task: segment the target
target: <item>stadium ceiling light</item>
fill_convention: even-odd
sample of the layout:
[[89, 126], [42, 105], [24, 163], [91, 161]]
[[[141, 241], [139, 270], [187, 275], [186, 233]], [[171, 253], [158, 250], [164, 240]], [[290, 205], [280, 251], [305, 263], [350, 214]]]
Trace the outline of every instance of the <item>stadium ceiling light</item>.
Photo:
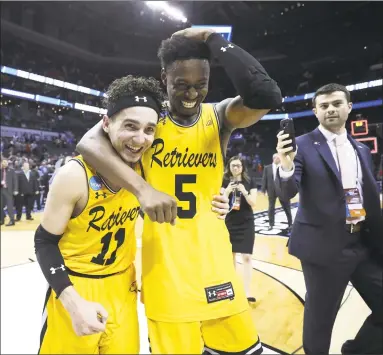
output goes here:
[[158, 10], [166, 13], [169, 18], [185, 23], [187, 22], [187, 18], [185, 17], [181, 11], [171, 6], [165, 1], [145, 1], [146, 5], [154, 10]]

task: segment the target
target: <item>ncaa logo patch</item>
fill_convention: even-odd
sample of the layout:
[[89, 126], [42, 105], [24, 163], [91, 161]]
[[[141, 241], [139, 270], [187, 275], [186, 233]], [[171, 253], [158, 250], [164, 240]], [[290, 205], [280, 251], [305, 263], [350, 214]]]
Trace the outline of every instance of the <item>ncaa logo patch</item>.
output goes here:
[[101, 189], [102, 187], [102, 183], [101, 179], [97, 176], [92, 176], [89, 181], [89, 186], [90, 186], [92, 190], [97, 191]]

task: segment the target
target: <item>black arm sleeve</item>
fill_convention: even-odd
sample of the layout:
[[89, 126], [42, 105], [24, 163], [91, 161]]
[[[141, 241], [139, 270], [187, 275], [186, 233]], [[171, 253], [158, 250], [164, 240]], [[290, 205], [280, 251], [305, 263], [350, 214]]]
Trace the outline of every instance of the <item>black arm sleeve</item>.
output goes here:
[[73, 285], [66, 270], [64, 260], [58, 246], [59, 241], [63, 235], [55, 235], [48, 232], [40, 225], [36, 230], [34, 239], [35, 251], [37, 258], [37, 260], [44, 275], [49, 284], [55, 292], [57, 299], [63, 290], [69, 286]]
[[282, 98], [281, 91], [276, 82], [268, 76], [266, 71], [260, 63], [251, 55], [239, 47], [226, 40], [218, 33], [213, 33], [208, 37], [206, 41], [211, 53], [218, 61], [222, 65], [237, 91], [243, 100], [245, 106], [254, 109], [273, 109], [279, 107], [282, 102]]

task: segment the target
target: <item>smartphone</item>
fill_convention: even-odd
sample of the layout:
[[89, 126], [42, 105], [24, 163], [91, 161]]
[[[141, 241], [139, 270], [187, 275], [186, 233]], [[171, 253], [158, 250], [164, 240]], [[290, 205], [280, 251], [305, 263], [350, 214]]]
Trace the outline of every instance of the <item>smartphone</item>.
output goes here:
[[284, 134], [289, 134], [289, 138], [287, 138], [292, 140], [292, 142], [290, 144], [285, 146], [285, 148], [293, 146], [293, 151], [296, 151], [296, 149], [295, 132], [293, 120], [294, 119], [288, 118], [280, 121], [280, 127]]

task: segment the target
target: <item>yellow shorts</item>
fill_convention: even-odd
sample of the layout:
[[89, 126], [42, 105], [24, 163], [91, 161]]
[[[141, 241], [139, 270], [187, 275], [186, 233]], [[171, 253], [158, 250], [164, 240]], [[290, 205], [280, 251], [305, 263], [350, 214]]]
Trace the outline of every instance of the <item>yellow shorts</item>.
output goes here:
[[262, 346], [259, 339], [256, 328], [251, 316], [250, 309], [241, 313], [228, 317], [200, 322], [177, 323], [163, 322], [155, 321], [148, 319], [148, 327], [150, 346], [150, 351], [154, 354], [225, 354], [229, 353], [248, 354], [257, 355], [262, 353]]
[[126, 272], [100, 279], [69, 276], [76, 290], [86, 300], [99, 303], [105, 308], [108, 313], [106, 332], [85, 336], [77, 336], [73, 329], [71, 319], [60, 300], [56, 299], [56, 294], [49, 288], [45, 299], [39, 354], [139, 354], [139, 334], [137, 308], [137, 293], [135, 269], [133, 264]]

